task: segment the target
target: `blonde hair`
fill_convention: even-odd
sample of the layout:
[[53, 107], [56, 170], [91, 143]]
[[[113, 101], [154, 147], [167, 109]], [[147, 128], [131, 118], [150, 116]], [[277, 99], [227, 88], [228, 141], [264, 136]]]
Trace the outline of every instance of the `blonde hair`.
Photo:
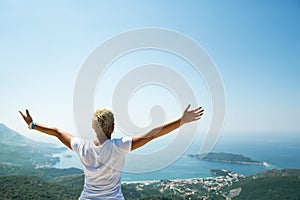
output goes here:
[[98, 138], [103, 134], [107, 135], [111, 130], [112, 126], [114, 122], [114, 116], [111, 110], [110, 110], [106, 108], [100, 108], [102, 109], [98, 109], [94, 112], [92, 120], [92, 127], [96, 133]]

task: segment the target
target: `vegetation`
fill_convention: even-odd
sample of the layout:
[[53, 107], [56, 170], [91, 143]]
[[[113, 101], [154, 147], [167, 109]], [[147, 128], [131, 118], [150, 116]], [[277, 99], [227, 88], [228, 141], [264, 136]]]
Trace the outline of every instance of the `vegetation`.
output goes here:
[[52, 168], [39, 168], [39, 169], [17, 166], [5, 163], [0, 163], [0, 176], [16, 175], [25, 176], [35, 176], [44, 180], [50, 180], [57, 177], [69, 175], [79, 174], [83, 174], [83, 171], [79, 169], [75, 168], [60, 169]]
[[20, 166], [28, 168], [49, 167], [54, 165], [60, 161], [58, 157], [53, 157], [52, 153], [59, 153], [66, 150], [66, 147], [61, 147], [59, 148], [51, 144], [35, 142], [6, 127], [6, 126], [0, 123], [0, 159], [1, 163], [5, 163], [12, 166]]
[[233, 188], [241, 187], [242, 189], [239, 195], [234, 199], [238, 200], [241, 199], [246, 200], [250, 200], [254, 199], [259, 200], [263, 200], [267, 199], [278, 200], [286, 199], [293, 200], [298, 200], [300, 196], [300, 170], [290, 170], [287, 169], [283, 170], [269, 170], [265, 172], [252, 176], [248, 177], [233, 184], [232, 186], [223, 188], [223, 192]]
[[205, 160], [215, 161], [226, 162], [238, 163], [249, 164], [263, 164], [263, 162], [257, 161], [245, 156], [237, 154], [227, 153], [222, 152], [218, 153], [214, 152], [210, 152], [205, 156], [203, 158], [203, 156], [199, 154], [193, 155], [187, 155], [190, 157], [197, 158]]
[[61, 169], [49, 168], [59, 162], [59, 157], [53, 157], [51, 153], [58, 153], [67, 149], [65, 147], [59, 148], [51, 144], [35, 142], [10, 129], [4, 125], [0, 123], [0, 165], [0, 176], [16, 175], [27, 176], [34, 176], [44, 180], [50, 180], [57, 177], [69, 175], [74, 174], [82, 174], [84, 171], [74, 168], [65, 169]]
[[[201, 184], [182, 184], [182, 190], [196, 190], [196, 193], [188, 195], [179, 191], [174, 192], [174, 189], [170, 188], [165, 188], [162, 191], [162, 185], [168, 184], [168, 180], [147, 184], [141, 188], [139, 183], [123, 184], [122, 188], [124, 195], [127, 200], [146, 199], [200, 199], [203, 197], [210, 197], [207, 199], [226, 199], [222, 196], [232, 189], [238, 188], [242, 188], [240, 194], [236, 197], [234, 199], [292, 199], [299, 199], [300, 193], [300, 170], [272, 170], [241, 179], [237, 182], [234, 182], [231, 186], [222, 188], [219, 194], [205, 190]], [[0, 193], [1, 199], [78, 199], [79, 196], [82, 190], [84, 178], [82, 171], [75, 169], [63, 169], [45, 168], [43, 169], [36, 169], [36, 173], [31, 176], [16, 175], [14, 176], [1, 176], [0, 183]], [[21, 168], [14, 168], [17, 170], [24, 170]], [[74, 172], [78, 174], [71, 174]]]
[[[59, 148], [51, 144], [36, 142], [31, 140], [12, 130], [0, 123], [0, 177], [1, 175], [0, 184], [0, 198], [3, 199], [78, 199], [83, 185], [83, 171], [75, 168], [61, 169], [49, 168], [59, 162], [59, 158], [51, 156], [54, 153], [59, 153], [66, 150], [66, 147]], [[62, 179], [68, 180], [68, 178], [74, 180], [69, 182], [69, 185], [64, 185]]]
[[[224, 187], [219, 195], [205, 190], [201, 185], [186, 184], [182, 187], [192, 190], [195, 189], [199, 192], [184, 197], [180, 192], [174, 194], [174, 191], [170, 188], [162, 192], [161, 187], [162, 184], [166, 184], [169, 180], [163, 180], [159, 182], [151, 183], [144, 186], [141, 191], [139, 187], [140, 183], [126, 183], [121, 186], [125, 197], [127, 200], [148, 199], [198, 199], [209, 196], [209, 199], [225, 199], [222, 194], [226, 194], [229, 190], [241, 187], [242, 189], [240, 193], [235, 199], [255, 199], [259, 200], [266, 199], [287, 199], [294, 200], [299, 199], [300, 193], [300, 178], [299, 180], [300, 170], [271, 170], [260, 174], [242, 179], [228, 187]], [[76, 175], [60, 176], [47, 181], [34, 176], [2, 176], [0, 180], [0, 196], [4, 199], [78, 199], [83, 186], [83, 174], [74, 174]]]
[[[0, 125], [0, 199], [56, 199], [54, 200], [66, 199], [71, 200], [79, 197], [83, 187], [84, 178], [83, 171], [75, 168], [61, 169], [51, 168], [52, 165], [59, 161], [58, 158], [52, 157], [53, 152], [61, 152], [65, 148], [58, 148], [52, 145], [38, 143], [30, 140], [1, 124]], [[295, 169], [285, 170], [271, 170], [248, 177], [240, 179], [229, 186], [222, 187], [221, 191], [209, 191], [204, 188], [202, 184], [192, 184], [183, 182], [175, 188], [169, 184], [169, 180], [162, 180], [159, 182], [143, 184], [137, 183], [126, 183], [121, 186], [125, 197], [128, 200], [145, 199], [143, 200], [194, 199], [225, 199], [225, 196], [231, 195], [231, 191], [241, 188], [240, 193], [233, 199], [254, 199], [259, 200], [267, 199], [278, 200], [285, 199], [294, 200], [299, 199], [300, 195], [300, 170]], [[207, 155], [206, 159], [221, 161], [256, 163], [257, 162], [247, 157], [241, 155], [221, 153], [211, 153]], [[212, 170], [210, 171], [218, 176], [225, 176], [226, 172], [223, 170]], [[191, 155], [189, 156], [199, 158], [199, 155]]]
[[[186, 184], [182, 185], [182, 191], [176, 190], [175, 190], [171, 188], [166, 189], [166, 188], [162, 189], [164, 184], [160, 184], [163, 182], [156, 182], [150, 184], [143, 187], [142, 190], [139, 187], [140, 183], [128, 184], [123, 184], [122, 186], [122, 190], [124, 194], [124, 196], [126, 200], [150, 199], [170, 199], [174, 200], [191, 199], [201, 199], [204, 197], [210, 197], [209, 199], [219, 200], [224, 199], [223, 197], [207, 191], [199, 184], [198, 185], [192, 184]], [[193, 194], [188, 194], [183, 191], [187, 190], [194, 190], [198, 191]]]
[[82, 189], [82, 185], [60, 185], [45, 181], [36, 177], [24, 176], [2, 176], [0, 180], [0, 193], [1, 199], [21, 199], [26, 200], [39, 199], [43, 200], [44, 199], [52, 199], [63, 200], [67, 199], [70, 200], [75, 199], [77, 200], [80, 195]]

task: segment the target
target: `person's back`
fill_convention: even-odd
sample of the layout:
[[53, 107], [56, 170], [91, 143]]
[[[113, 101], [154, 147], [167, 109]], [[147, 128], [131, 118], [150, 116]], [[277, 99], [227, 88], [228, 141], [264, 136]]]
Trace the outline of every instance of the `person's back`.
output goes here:
[[80, 199], [105, 199], [109, 198], [116, 199], [124, 199], [121, 189], [121, 171], [124, 165], [126, 153], [131, 150], [131, 137], [126, 137], [118, 139], [107, 140], [102, 144], [98, 146], [92, 140], [86, 141], [76, 137], [71, 140], [71, 146], [73, 150], [78, 154], [83, 165], [84, 172], [85, 176], [84, 188], [81, 194]]

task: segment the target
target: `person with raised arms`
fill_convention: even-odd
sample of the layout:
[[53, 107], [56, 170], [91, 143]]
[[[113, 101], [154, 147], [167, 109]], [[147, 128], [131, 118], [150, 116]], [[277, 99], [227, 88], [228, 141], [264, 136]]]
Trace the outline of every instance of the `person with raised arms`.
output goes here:
[[152, 140], [167, 134], [183, 125], [200, 119], [204, 112], [201, 106], [193, 110], [189, 110], [190, 106], [189, 104], [179, 118], [149, 131], [133, 137], [126, 136], [126, 137], [112, 139], [112, 134], [114, 130], [114, 114], [108, 109], [104, 108], [96, 110], [92, 118], [92, 127], [96, 134], [96, 138], [93, 140], [86, 140], [74, 136], [67, 132], [60, 129], [35, 122], [27, 109], [25, 114], [19, 110], [19, 112], [27, 124], [29, 129], [33, 129], [49, 135], [57, 137], [60, 141], [70, 149], [77, 153], [82, 163], [85, 176], [84, 183], [84, 187], [79, 198], [80, 200], [95, 199], [111, 199], [122, 200], [124, 197], [121, 188], [121, 173], [125, 160], [125, 155], [129, 152], [139, 148], [146, 144]]

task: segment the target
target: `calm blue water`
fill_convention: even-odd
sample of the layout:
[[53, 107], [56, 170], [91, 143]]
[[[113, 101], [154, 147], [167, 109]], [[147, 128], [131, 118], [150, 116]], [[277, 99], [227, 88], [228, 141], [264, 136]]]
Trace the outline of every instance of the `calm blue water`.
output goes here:
[[[148, 173], [123, 173], [122, 180], [127, 181], [159, 180], [164, 179], [180, 179], [211, 176], [208, 171], [211, 169], [219, 168], [234, 171], [245, 175], [249, 175], [264, 171], [268, 169], [279, 168], [295, 168], [300, 169], [300, 134], [294, 134], [272, 135], [272, 134], [261, 136], [258, 134], [254, 135], [249, 134], [242, 137], [235, 136], [227, 137], [226, 135], [221, 138], [213, 150], [215, 152], [223, 152], [241, 154], [249, 157], [255, 160], [268, 162], [269, 166], [254, 165], [234, 164], [210, 161], [205, 161], [194, 158], [191, 158], [186, 155], [184, 155], [170, 166], [160, 170]], [[68, 151], [60, 155], [62, 162], [56, 165], [57, 168], [61, 168], [74, 167], [81, 168], [80, 161], [74, 153]], [[188, 150], [187, 153], [196, 154], [201, 143], [197, 142]], [[65, 157], [66, 154], [73, 154], [72, 158]]]

